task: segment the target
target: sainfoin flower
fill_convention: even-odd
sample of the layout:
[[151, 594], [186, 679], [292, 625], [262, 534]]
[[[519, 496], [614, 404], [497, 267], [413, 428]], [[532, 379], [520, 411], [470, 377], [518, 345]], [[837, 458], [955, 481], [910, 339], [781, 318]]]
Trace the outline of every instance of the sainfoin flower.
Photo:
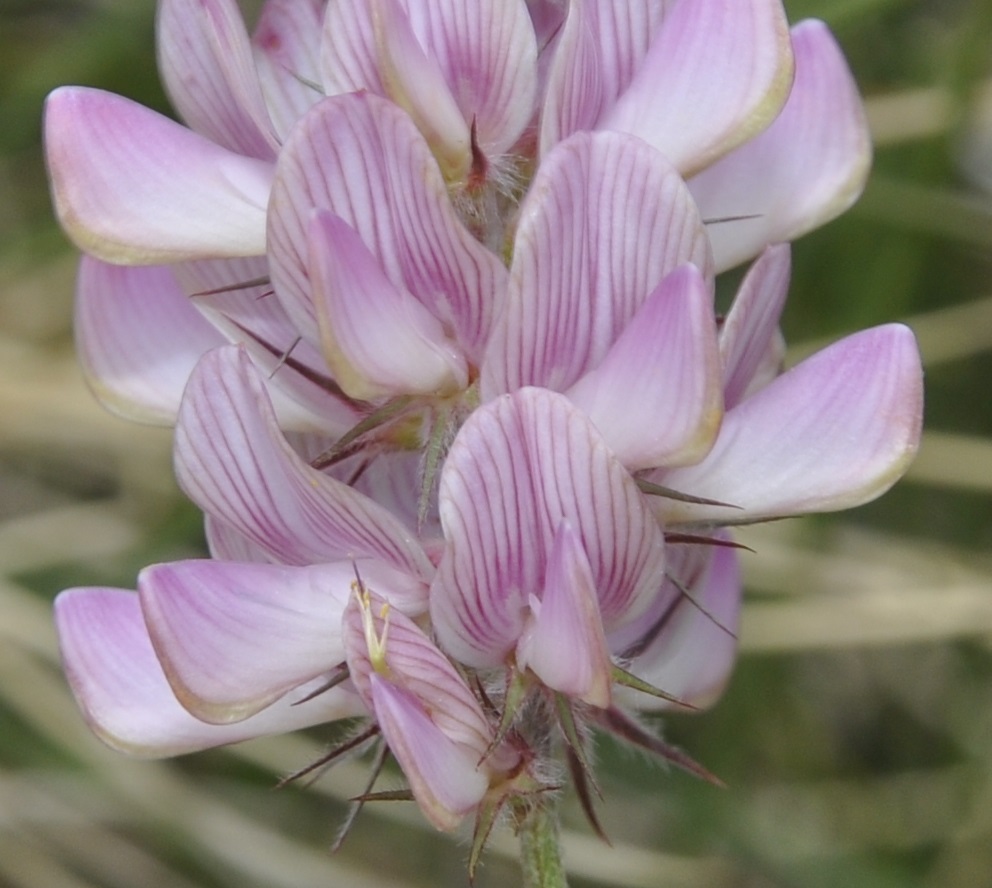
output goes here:
[[[852, 335], [783, 373], [778, 323], [789, 283], [789, 240], [837, 215], [860, 193], [871, 157], [859, 99], [836, 43], [815, 20], [789, 28], [774, 0], [576, 1], [269, 0], [250, 39], [230, 0], [161, 0], [159, 65], [185, 127], [109, 93], [66, 87], [49, 98], [45, 130], [55, 205], [69, 234], [84, 251], [76, 303], [79, 350], [94, 390], [111, 408], [145, 421], [176, 423], [175, 462], [180, 485], [205, 514], [212, 558], [147, 567], [135, 591], [87, 588], [65, 591], [55, 606], [67, 674], [86, 717], [103, 740], [132, 753], [163, 756], [357, 715], [366, 726], [347, 749], [378, 742], [397, 759], [425, 816], [441, 830], [475, 816], [477, 852], [499, 810], [509, 809], [517, 827], [557, 784], [556, 760], [565, 760], [588, 801], [590, 729], [606, 729], [701, 774], [706, 772], [638, 724], [631, 709], [702, 707], [716, 699], [732, 670], [740, 606], [740, 571], [730, 526], [857, 505], [882, 493], [903, 473], [918, 445], [922, 409], [921, 364], [911, 332], [894, 324]], [[714, 275], [754, 258], [725, 319], [714, 312]]]

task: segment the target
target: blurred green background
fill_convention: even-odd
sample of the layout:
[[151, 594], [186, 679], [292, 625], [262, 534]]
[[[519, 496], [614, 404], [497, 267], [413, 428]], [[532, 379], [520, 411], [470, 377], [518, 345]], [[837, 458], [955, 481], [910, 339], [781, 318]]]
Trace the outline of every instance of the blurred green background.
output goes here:
[[[754, 528], [746, 533], [748, 591], [739, 667], [725, 697], [711, 713], [667, 719], [665, 732], [728, 782], [725, 791], [661, 770], [604, 741], [599, 747], [605, 800], [600, 811], [613, 847], [591, 838], [573, 800], [567, 802], [566, 854], [574, 886], [944, 888], [992, 885], [992, 310], [992, 3], [987, 0], [791, 0], [790, 19], [819, 16], [833, 27], [863, 88], [877, 145], [875, 171], [863, 199], [849, 214], [796, 244], [792, 295], [784, 323], [793, 359], [853, 329], [902, 318], [917, 330], [927, 367], [927, 430], [921, 455], [908, 478], [882, 500], [853, 512]], [[177, 493], [171, 478], [168, 432], [132, 426], [101, 413], [78, 379], [70, 340], [74, 253], [51, 219], [40, 152], [39, 115], [44, 95], [62, 82], [102, 86], [166, 110], [154, 65], [152, 0], [0, 0], [0, 887], [193, 886], [459, 886], [465, 884], [466, 841], [434, 834], [406, 803], [370, 807], [339, 855], [326, 852], [350, 795], [362, 787], [361, 764], [343, 766], [310, 786], [273, 791], [276, 777], [308, 762], [328, 741], [327, 729], [164, 762], [132, 762], [106, 750], [84, 728], [60, 676], [50, 616], [50, 598], [65, 585], [131, 584], [140, 565], [201, 552], [199, 518]], [[476, 883], [487, 888], [517, 883], [512, 839], [499, 838]]]

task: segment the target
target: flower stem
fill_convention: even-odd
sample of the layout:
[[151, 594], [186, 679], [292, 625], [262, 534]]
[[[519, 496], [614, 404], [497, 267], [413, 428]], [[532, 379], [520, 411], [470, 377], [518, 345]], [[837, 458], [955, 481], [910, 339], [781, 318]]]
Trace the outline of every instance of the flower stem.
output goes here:
[[556, 800], [548, 796], [537, 801], [533, 800], [525, 807], [521, 806], [517, 812], [524, 888], [568, 888], [560, 850]]

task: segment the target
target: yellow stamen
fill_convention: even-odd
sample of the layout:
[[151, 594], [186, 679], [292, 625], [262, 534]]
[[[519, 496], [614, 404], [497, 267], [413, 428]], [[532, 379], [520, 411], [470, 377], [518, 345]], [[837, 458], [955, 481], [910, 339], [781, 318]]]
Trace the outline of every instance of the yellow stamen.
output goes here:
[[370, 662], [376, 673], [388, 677], [389, 669], [386, 659], [386, 649], [389, 621], [389, 603], [383, 603], [379, 612], [379, 618], [382, 622], [382, 631], [380, 636], [377, 632], [372, 611], [371, 594], [360, 580], [354, 580], [351, 586], [361, 609], [364, 633]]

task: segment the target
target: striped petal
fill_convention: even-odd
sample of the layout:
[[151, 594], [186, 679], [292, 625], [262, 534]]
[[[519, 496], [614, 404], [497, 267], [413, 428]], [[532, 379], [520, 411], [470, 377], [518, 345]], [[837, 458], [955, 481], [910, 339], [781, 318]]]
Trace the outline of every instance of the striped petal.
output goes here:
[[319, 46], [324, 0], [265, 0], [252, 37], [252, 43], [260, 84], [273, 125], [280, 140], [284, 141], [292, 127], [316, 101], [324, 96], [320, 83]]
[[60, 222], [77, 247], [102, 259], [119, 264], [159, 264], [198, 258], [262, 255], [265, 251], [265, 216], [273, 170], [271, 163], [235, 154], [137, 103], [99, 90], [65, 86], [50, 94], [45, 105], [45, 148], [54, 203]]
[[869, 501], [887, 490], [905, 471], [918, 448], [922, 417], [922, 370], [916, 342], [909, 328], [894, 323], [849, 336], [787, 372], [727, 413], [716, 444], [704, 460], [694, 466], [674, 470], [659, 478], [665, 486], [697, 496], [735, 505], [737, 509], [660, 499], [658, 508], [666, 524], [689, 521], [737, 523], [811, 512], [844, 509]]
[[709, 275], [709, 247], [697, 211], [679, 175], [659, 153], [639, 139], [619, 133], [578, 133], [559, 145], [542, 162], [520, 211], [505, 311], [494, 329], [481, 377], [484, 399], [531, 384], [564, 391], [601, 362], [630, 320], [667, 273], [690, 261]]
[[792, 36], [796, 62], [796, 76], [790, 96], [780, 115], [766, 131], [690, 181], [690, 188], [706, 220], [742, 216], [749, 217], [708, 226], [719, 270], [728, 269], [755, 255], [769, 243], [791, 241], [840, 214], [855, 201], [863, 189], [871, 163], [871, 143], [860, 95], [839, 47], [824, 23], [812, 20], [795, 26]]
[[499, 259], [476, 241], [460, 222], [449, 200], [447, 188], [430, 151], [411, 121], [399, 108], [371, 94], [353, 94], [328, 98], [314, 106], [287, 141], [278, 164], [269, 217], [269, 239], [272, 280], [279, 298], [301, 333], [318, 329], [311, 289], [307, 232], [314, 208], [329, 210], [352, 227], [380, 264], [389, 280], [413, 294], [435, 318], [451, 329], [471, 358], [477, 358], [485, 339], [506, 272]]
[[429, 395], [451, 393], [467, 387], [468, 368], [455, 343], [447, 338], [440, 322], [407, 290], [393, 285], [355, 231], [346, 222], [326, 211], [315, 211], [309, 230], [311, 276], [324, 352], [339, 384], [353, 398], [368, 400], [380, 397], [409, 394]]
[[259, 374], [241, 348], [224, 347], [202, 358], [187, 387], [176, 431], [175, 458], [177, 476], [185, 491], [204, 511], [225, 522], [270, 553], [277, 562], [302, 565], [368, 557], [380, 560], [402, 572], [428, 579], [434, 571], [414, 535], [385, 509], [351, 488], [310, 467], [296, 453], [280, 432]]
[[[543, 156], [558, 142], [577, 131], [594, 129], [602, 116], [628, 87], [647, 52], [666, 11], [664, 0], [629, 0], [623, 3], [571, 0], [564, 23], [555, 23], [561, 32], [549, 71], [545, 102], [541, 118], [540, 150]], [[550, 18], [552, 10], [542, 10], [542, 21]]]
[[235, 0], [163, 0], [158, 5], [157, 36], [159, 69], [172, 102], [190, 128], [233, 152], [268, 161], [273, 161], [278, 147], [262, 94], [248, 36], [240, 10]]
[[221, 726], [204, 723], [184, 709], [173, 694], [146, 630], [137, 594], [129, 591], [103, 588], [80, 588], [64, 591], [55, 601], [55, 618], [64, 667], [71, 689], [90, 727], [99, 738], [117, 750], [141, 757], [166, 757], [362, 714], [365, 710], [358, 696], [338, 687], [304, 702], [296, 703], [325, 682], [322, 677], [260, 713], [236, 724]]
[[517, 141], [534, 112], [537, 46], [527, 8], [523, 0], [479, 0], [468, 5], [457, 0], [376, 0], [370, 3], [331, 3], [325, 20], [324, 65], [325, 84], [331, 93], [365, 89], [390, 98], [411, 113], [445, 169], [466, 171], [471, 160], [469, 134], [474, 126], [476, 144], [486, 157], [502, 156]]
[[590, 417], [620, 461], [631, 471], [649, 467], [682, 465], [699, 461], [710, 448], [718, 430], [723, 410], [721, 374], [711, 288], [694, 265], [684, 265], [667, 275], [624, 330], [600, 364], [568, 390], [566, 395]]
[[604, 626], [610, 632], [645, 610], [661, 583], [664, 557], [662, 532], [635, 484], [585, 417], [565, 397], [549, 391], [529, 388], [499, 398], [475, 411], [464, 424], [448, 454], [439, 485], [439, 509], [446, 545], [431, 592], [431, 614], [441, 645], [456, 658], [472, 666], [490, 667], [502, 664], [515, 647], [527, 623], [531, 596], [542, 597], [556, 532], [564, 520], [571, 525], [587, 558]]

